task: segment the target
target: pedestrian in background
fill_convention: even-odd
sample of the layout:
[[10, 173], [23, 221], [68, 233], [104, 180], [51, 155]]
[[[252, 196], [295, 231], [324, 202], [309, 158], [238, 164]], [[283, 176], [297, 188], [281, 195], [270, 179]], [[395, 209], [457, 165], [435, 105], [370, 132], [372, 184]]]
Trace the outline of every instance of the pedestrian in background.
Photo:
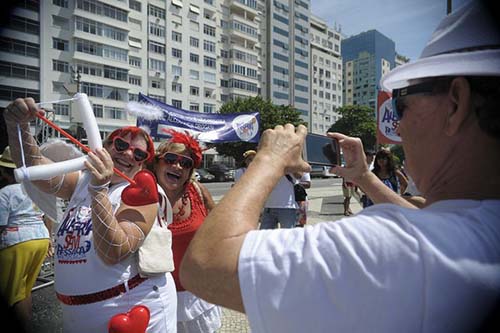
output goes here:
[[397, 67], [382, 78], [381, 87], [391, 91], [400, 119], [399, 131], [406, 156], [408, 171], [426, 200], [425, 208], [418, 209], [389, 188], [374, 174], [368, 170], [361, 140], [333, 132], [327, 135], [340, 141], [346, 165], [333, 168], [333, 172], [359, 185], [377, 205], [335, 222], [319, 223], [311, 227], [269, 231], [257, 229], [259, 212], [269, 194], [284, 174], [309, 171], [311, 167], [300, 157], [308, 130], [303, 126], [278, 126], [262, 134], [257, 155], [245, 174], [212, 211], [192, 241], [181, 266], [181, 280], [187, 289], [211, 302], [246, 313], [254, 332], [424, 332], [429, 333], [486, 331], [488, 316], [494, 320], [500, 296], [500, 114], [500, 32], [491, 10], [474, 0], [442, 20], [418, 61]]
[[34, 204], [24, 191], [21, 184], [17, 183], [13, 172], [16, 166], [11, 157], [9, 145], [0, 157], [0, 177], [6, 185], [0, 189], [0, 293], [14, 311], [17, 321], [23, 325], [26, 331], [30, 331], [31, 326], [32, 310], [31, 291], [34, 286], [49, 247], [49, 233], [43, 222], [42, 213]]
[[256, 150], [248, 150], [243, 153], [243, 165], [235, 171], [235, 182], [239, 180], [248, 167], [249, 165], [252, 161], [256, 154]]
[[299, 213], [298, 222], [296, 227], [304, 227], [307, 223], [308, 202], [308, 198], [306, 189], [309, 189], [311, 186], [311, 178], [309, 172], [304, 172], [301, 177], [297, 181], [294, 187], [294, 194], [298, 207], [298, 215]]
[[[392, 152], [386, 148], [381, 148], [375, 156], [374, 165], [372, 172], [389, 188], [396, 193], [402, 194], [405, 192], [408, 182], [406, 178], [401, 171], [396, 168]], [[373, 201], [369, 199], [367, 201], [366, 207], [373, 205]]]

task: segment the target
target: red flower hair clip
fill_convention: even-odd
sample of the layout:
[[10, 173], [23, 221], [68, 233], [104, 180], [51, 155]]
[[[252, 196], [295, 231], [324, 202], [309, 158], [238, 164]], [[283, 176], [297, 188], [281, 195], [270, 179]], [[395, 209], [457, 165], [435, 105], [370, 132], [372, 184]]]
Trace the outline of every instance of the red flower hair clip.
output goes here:
[[202, 151], [199, 144], [197, 140], [187, 132], [185, 133], [178, 132], [172, 129], [167, 129], [163, 131], [171, 136], [169, 142], [182, 144], [189, 150], [194, 163], [194, 167], [197, 168], [201, 165], [202, 157]]

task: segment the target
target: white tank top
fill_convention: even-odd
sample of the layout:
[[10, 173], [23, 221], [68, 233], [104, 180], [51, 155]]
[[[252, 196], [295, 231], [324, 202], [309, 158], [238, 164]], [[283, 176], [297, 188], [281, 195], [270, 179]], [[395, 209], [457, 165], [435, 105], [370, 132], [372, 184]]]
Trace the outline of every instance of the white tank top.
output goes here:
[[[56, 233], [55, 258], [55, 288], [58, 293], [69, 295], [78, 295], [98, 292], [115, 286], [129, 279], [137, 274], [137, 260], [135, 255], [131, 255], [124, 260], [114, 265], [107, 265], [98, 257], [93, 242], [91, 217], [91, 197], [87, 189], [90, 179], [90, 172], [83, 172], [79, 180], [70, 202]], [[117, 210], [121, 203], [121, 193], [128, 183], [124, 182], [110, 187], [108, 193], [113, 213]]]

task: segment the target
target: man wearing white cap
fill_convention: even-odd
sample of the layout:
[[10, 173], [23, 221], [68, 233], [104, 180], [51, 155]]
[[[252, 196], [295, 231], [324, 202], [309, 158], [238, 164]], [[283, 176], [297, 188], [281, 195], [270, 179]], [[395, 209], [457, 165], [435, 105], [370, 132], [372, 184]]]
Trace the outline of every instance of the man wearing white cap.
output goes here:
[[474, 1], [444, 19], [433, 35], [418, 61], [395, 69], [382, 79], [381, 86], [392, 90], [397, 111], [401, 118], [399, 131], [402, 138], [409, 172], [427, 200], [425, 207], [419, 210], [393, 192], [368, 170], [360, 140], [335, 133], [329, 135], [340, 140], [347, 166], [333, 168], [334, 172], [359, 185], [375, 203], [381, 203], [368, 208], [354, 216], [301, 229], [256, 231], [259, 212], [272, 188], [285, 173], [309, 171], [309, 165], [301, 159], [301, 151], [307, 131], [303, 126], [280, 126], [264, 132], [257, 155], [245, 174], [209, 215], [191, 243], [181, 266], [181, 281], [187, 289], [208, 301], [247, 313], [252, 331], [259, 332], [476, 332], [484, 329], [489, 315], [494, 311], [500, 296], [500, 50], [500, 33], [495, 21], [480, 3]]

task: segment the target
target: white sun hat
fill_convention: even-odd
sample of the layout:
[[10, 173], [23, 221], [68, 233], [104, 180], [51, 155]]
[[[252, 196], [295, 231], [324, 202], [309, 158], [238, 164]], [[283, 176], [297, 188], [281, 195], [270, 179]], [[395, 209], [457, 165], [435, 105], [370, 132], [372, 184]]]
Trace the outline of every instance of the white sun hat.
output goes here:
[[472, 1], [443, 19], [432, 35], [418, 60], [398, 67], [383, 76], [380, 82], [382, 89], [388, 91], [405, 87], [410, 85], [410, 80], [443, 76], [500, 76], [500, 32], [499, 27], [487, 10], [479, 1]]

